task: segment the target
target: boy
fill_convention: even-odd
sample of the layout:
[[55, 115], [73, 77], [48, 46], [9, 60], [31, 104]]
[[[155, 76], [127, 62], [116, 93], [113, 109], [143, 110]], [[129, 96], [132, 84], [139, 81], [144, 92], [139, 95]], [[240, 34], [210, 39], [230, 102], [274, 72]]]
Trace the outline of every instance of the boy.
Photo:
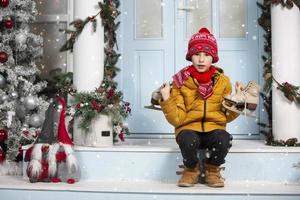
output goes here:
[[[225, 130], [227, 123], [235, 119], [239, 114], [225, 109], [221, 106], [225, 96], [231, 95], [232, 90], [231, 83], [229, 78], [223, 74], [223, 70], [211, 65], [218, 61], [218, 51], [216, 39], [206, 28], [201, 28], [199, 32], [193, 35], [190, 40], [188, 46], [188, 51], [186, 55], [186, 60], [191, 61], [192, 65], [186, 67], [173, 76], [173, 85], [172, 90], [168, 83], [164, 84], [160, 90], [162, 97], [160, 105], [168, 122], [175, 127], [176, 140], [180, 148], [183, 158], [183, 162], [185, 166], [182, 176], [177, 185], [183, 187], [188, 187], [192, 186], [198, 182], [199, 172], [197, 152], [199, 148], [209, 149], [210, 155], [204, 162], [205, 172], [205, 181], [208, 186], [213, 187], [224, 187], [224, 180], [220, 174], [220, 165], [225, 163], [225, 158], [231, 145], [232, 136]], [[236, 83], [236, 89], [243, 89], [240, 84]]]

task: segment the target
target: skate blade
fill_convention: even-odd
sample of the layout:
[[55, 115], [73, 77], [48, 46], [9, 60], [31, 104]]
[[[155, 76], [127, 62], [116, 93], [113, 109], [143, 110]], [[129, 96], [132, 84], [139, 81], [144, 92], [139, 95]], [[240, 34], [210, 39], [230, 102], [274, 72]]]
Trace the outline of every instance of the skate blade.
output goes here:
[[239, 114], [245, 115], [252, 118], [256, 118], [256, 116], [255, 111], [251, 111], [247, 109], [238, 110], [234, 105], [230, 106], [224, 102], [222, 102], [223, 107], [227, 109], [228, 110], [232, 111]]
[[225, 99], [226, 103], [235, 105], [236, 103], [237, 105], [237, 102], [225, 97], [224, 96], [224, 101]]
[[159, 107], [152, 105], [148, 105], [150, 106], [144, 106], [144, 108], [153, 110], [157, 110], [161, 111], [162, 109]]

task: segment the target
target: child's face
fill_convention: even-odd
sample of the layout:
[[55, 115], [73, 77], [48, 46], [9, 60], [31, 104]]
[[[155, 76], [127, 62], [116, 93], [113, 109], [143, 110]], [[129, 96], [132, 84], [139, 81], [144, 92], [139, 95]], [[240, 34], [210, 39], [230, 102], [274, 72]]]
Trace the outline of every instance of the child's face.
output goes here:
[[198, 72], [204, 72], [208, 71], [212, 63], [213, 58], [209, 54], [202, 52], [198, 52], [200, 53], [194, 54], [191, 58], [192, 62], [194, 66]]

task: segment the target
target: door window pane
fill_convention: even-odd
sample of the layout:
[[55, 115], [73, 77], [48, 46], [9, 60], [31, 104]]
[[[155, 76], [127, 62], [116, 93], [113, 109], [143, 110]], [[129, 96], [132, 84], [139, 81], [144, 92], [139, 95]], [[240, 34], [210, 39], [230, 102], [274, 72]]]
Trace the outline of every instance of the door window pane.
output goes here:
[[246, 3], [245, 5], [245, 0], [231, 0], [230, 2], [227, 0], [220, 0], [220, 37], [223, 38], [244, 38], [245, 36], [245, 9]]
[[136, 24], [135, 22], [136, 36], [138, 38], [160, 38], [163, 36], [162, 19], [162, 8], [163, 4], [161, 0], [136, 0], [136, 11], [135, 9], [136, 17]]
[[67, 6], [68, 1], [66, 0], [35, 0], [36, 4], [36, 8], [37, 8], [39, 14], [37, 15], [58, 15], [67, 14]]
[[186, 10], [187, 12], [187, 30], [186, 37], [189, 38], [195, 33], [199, 32], [198, 31], [201, 27], [205, 27], [209, 29], [211, 32], [212, 28], [212, 1], [210, 0], [187, 0], [186, 4], [188, 9]]
[[66, 52], [59, 52], [59, 50], [61, 46], [66, 40], [66, 35], [59, 32], [60, 27], [61, 28], [66, 28], [67, 24], [68, 23], [35, 23], [31, 25], [31, 30], [33, 33], [41, 35], [43, 38], [43, 56], [42, 60], [38, 63], [37, 62], [37, 66], [41, 71], [41, 78], [45, 78], [49, 75], [49, 71], [56, 68], [62, 68], [64, 72], [65, 70], [66, 72], [67, 64], [67, 57]]

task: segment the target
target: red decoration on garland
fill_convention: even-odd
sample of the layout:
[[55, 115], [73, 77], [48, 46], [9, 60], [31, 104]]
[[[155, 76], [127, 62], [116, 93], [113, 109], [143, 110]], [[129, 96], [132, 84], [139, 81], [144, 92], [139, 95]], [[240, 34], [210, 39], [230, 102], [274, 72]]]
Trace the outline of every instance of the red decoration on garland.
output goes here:
[[13, 27], [13, 21], [10, 19], [8, 19], [4, 21], [4, 27], [8, 29], [14, 28]]
[[103, 109], [103, 107], [100, 103], [99, 105], [95, 99], [94, 98], [91, 102], [91, 104], [92, 108], [98, 112], [101, 112]]
[[2, 8], [6, 8], [9, 4], [9, 0], [0, 0], [0, 5]]
[[81, 106], [79, 102], [76, 106], [76, 108], [78, 111], [81, 107]]
[[109, 99], [113, 97], [115, 94], [115, 90], [112, 88], [108, 90], [107, 93], [107, 98], [109, 98]]
[[5, 153], [0, 147], [0, 164], [2, 164], [4, 162], [5, 158]]
[[124, 136], [125, 136], [124, 132], [122, 130], [121, 133], [119, 135], [119, 139], [124, 142], [125, 140]]
[[1, 63], [5, 63], [8, 59], [8, 54], [5, 52], [1, 51], [0, 54], [0, 61]]
[[4, 142], [8, 137], [7, 131], [4, 129], [0, 129], [0, 142]]

